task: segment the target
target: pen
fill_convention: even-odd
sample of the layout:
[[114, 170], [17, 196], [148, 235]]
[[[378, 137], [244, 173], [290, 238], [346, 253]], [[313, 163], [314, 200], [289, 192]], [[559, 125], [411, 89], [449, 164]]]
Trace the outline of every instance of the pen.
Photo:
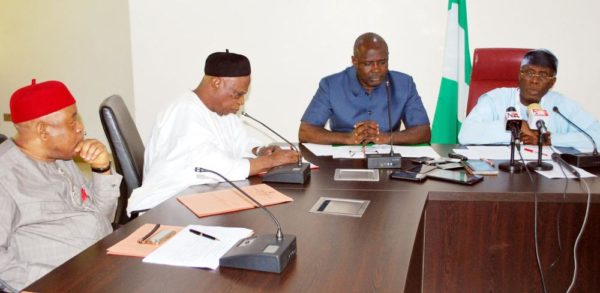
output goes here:
[[[524, 150], [531, 153], [538, 153], [532, 149], [525, 147]], [[547, 154], [543, 153], [542, 154], [543, 156], [547, 156]]]
[[482, 158], [480, 159], [483, 161], [484, 161], [492, 167], [496, 167], [495, 166], [494, 162], [488, 159]]
[[189, 231], [194, 234], [200, 236], [213, 240], [215, 240], [219, 241], [220, 240], [215, 237], [210, 235], [193, 229], [190, 229]]
[[145, 240], [146, 240], [151, 236], [159, 229], [161, 225], [159, 224], [155, 224], [155, 225], [151, 230], [150, 232], [149, 232], [144, 236], [137, 241], [138, 243], [143, 244]]

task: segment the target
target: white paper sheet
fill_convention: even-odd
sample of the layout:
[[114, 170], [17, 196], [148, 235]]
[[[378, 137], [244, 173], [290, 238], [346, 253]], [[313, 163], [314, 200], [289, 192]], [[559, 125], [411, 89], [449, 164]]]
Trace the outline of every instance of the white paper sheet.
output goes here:
[[[318, 156], [331, 156], [334, 158], [357, 159], [364, 159], [366, 154], [385, 154], [390, 152], [390, 146], [386, 144], [381, 144], [369, 145], [364, 147], [359, 145], [349, 145], [341, 146], [321, 145], [308, 143], [304, 143], [304, 146], [308, 148], [312, 153]], [[424, 156], [434, 158], [440, 158], [440, 156], [431, 146], [393, 146], [395, 153], [399, 153], [404, 157], [422, 157]]]
[[[237, 228], [210, 226], [193, 225], [189, 225], [182, 230], [156, 250], [143, 259], [143, 262], [170, 265], [175, 266], [194, 267], [216, 269], [219, 265], [219, 259], [222, 256], [241, 239], [251, 236], [254, 231], [244, 228]], [[214, 240], [191, 233], [189, 229], [193, 229], [215, 237], [220, 240]]]
[[330, 145], [326, 145], [310, 143], [303, 143], [303, 145], [311, 151], [314, 155], [319, 156], [331, 156], [332, 154], [332, 148], [334, 148]]
[[[552, 179], [557, 178], [565, 178], [566, 173], [568, 179], [569, 178], [576, 178], [576, 176], [563, 167], [563, 169], [565, 174], [564, 175], [563, 173], [560, 166], [557, 162], [551, 161], [547, 163], [551, 163], [553, 165], [553, 169], [548, 171], [535, 171], [538, 173], [544, 176], [544, 177]], [[578, 171], [582, 178], [588, 178], [597, 177], [597, 176], [583, 169], [573, 166], [572, 166], [574, 169]]]
[[[469, 151], [466, 155], [468, 157], [471, 159], [480, 159], [482, 158], [494, 160], [510, 160], [510, 146], [467, 146]], [[537, 160], [538, 154], [538, 147], [530, 145], [522, 145], [521, 148], [521, 154], [524, 160]], [[544, 146], [542, 150], [542, 161], [551, 160], [551, 154], [555, 151], [548, 146]], [[520, 157], [517, 151], [515, 149], [515, 160], [520, 160]], [[458, 150], [460, 149], [455, 149], [454, 151], [460, 154], [465, 155], [463, 151]], [[557, 153], [561, 152], [556, 151]]]

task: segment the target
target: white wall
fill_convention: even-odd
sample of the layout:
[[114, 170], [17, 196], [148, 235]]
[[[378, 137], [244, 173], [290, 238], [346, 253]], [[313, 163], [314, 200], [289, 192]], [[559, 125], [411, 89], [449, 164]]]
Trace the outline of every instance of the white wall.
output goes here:
[[[431, 120], [434, 113], [440, 80], [446, 24], [447, 0], [409, 1], [377, 0], [368, 2], [356, 0], [333, 1], [313, 0], [295, 1], [287, 0], [239, 1], [234, 0], [210, 1], [176, 0], [167, 2], [156, 0], [130, 0], [135, 101], [138, 108], [136, 117], [143, 139], [147, 139], [157, 112], [184, 91], [195, 87], [203, 74], [204, 60], [209, 53], [226, 49], [249, 56], [253, 67], [251, 91], [247, 99], [246, 110], [274, 128], [293, 141], [297, 140], [297, 130], [302, 113], [316, 90], [320, 77], [339, 71], [350, 64], [353, 42], [359, 34], [369, 31], [377, 32], [387, 40], [390, 50], [390, 67], [413, 75]], [[472, 1], [468, 3], [471, 50], [478, 47], [546, 47], [555, 52], [560, 60], [559, 78], [555, 88], [584, 104], [596, 117], [600, 117], [600, 102], [591, 97], [600, 90], [599, 75], [600, 59], [587, 57], [600, 50], [600, 37], [595, 31], [600, 25], [597, 15], [600, 5], [597, 1], [588, 0], [562, 1], [555, 3], [540, 0]]]
[[[69, 88], [75, 97], [89, 137], [96, 137], [106, 142], [99, 118], [98, 107], [103, 99], [114, 93], [122, 94], [131, 109], [134, 110], [128, 3], [120, 0], [104, 0], [84, 1], [74, 0], [46, 1], [24, 0], [5, 0], [0, 2], [0, 113], [8, 113], [10, 96], [16, 89], [29, 84], [32, 78], [42, 81], [53, 79], [63, 81]], [[1, 121], [0, 132], [13, 135], [15, 131], [12, 123]]]
[[[203, 74], [204, 60], [209, 53], [227, 48], [246, 55], [252, 60], [253, 80], [246, 107], [247, 111], [280, 131], [295, 142], [300, 118], [315, 91], [321, 77], [341, 70], [350, 64], [353, 42], [358, 34], [372, 30], [385, 37], [390, 46], [390, 67], [413, 75], [430, 117], [434, 114], [440, 79], [446, 24], [447, 0], [405, 1], [378, 0], [366, 2], [356, 0], [334, 1], [288, 1], [276, 0], [248, 1], [234, 0], [212, 1], [182, 0], [165, 1], [153, 0], [98, 0], [88, 1], [66, 0], [57, 1], [5, 0], [0, 3], [0, 113], [7, 113], [10, 94], [34, 77], [39, 80], [58, 79], [66, 82], [77, 99], [89, 136], [104, 137], [97, 114], [98, 103], [112, 93], [121, 93], [136, 118], [142, 137], [146, 141], [158, 111], [185, 90], [194, 88]], [[600, 34], [595, 32], [600, 25], [600, 20], [596, 15], [600, 8], [600, 2], [589, 0], [560, 1], [555, 3], [540, 0], [472, 1], [468, 5], [471, 50], [478, 47], [546, 47], [555, 52], [560, 60], [558, 81], [555, 89], [575, 99], [596, 117], [600, 117], [600, 103], [594, 95], [600, 91], [600, 60], [593, 54], [600, 51]], [[14, 131], [11, 123], [0, 121], [0, 132], [12, 135]]]

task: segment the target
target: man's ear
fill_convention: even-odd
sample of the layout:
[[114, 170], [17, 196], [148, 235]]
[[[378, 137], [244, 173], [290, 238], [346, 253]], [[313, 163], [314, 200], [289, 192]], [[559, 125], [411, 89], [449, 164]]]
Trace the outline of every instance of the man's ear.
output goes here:
[[42, 141], [46, 141], [47, 140], [49, 135], [48, 134], [47, 130], [49, 125], [42, 121], [38, 121], [35, 126], [36, 132], [38, 136]]
[[549, 88], [550, 89], [552, 89], [553, 88], [556, 81], [556, 77], [552, 79], [551, 84]]
[[219, 89], [217, 88], [221, 87], [223, 82], [221, 78], [217, 77], [212, 77], [210, 84], [215, 89]]

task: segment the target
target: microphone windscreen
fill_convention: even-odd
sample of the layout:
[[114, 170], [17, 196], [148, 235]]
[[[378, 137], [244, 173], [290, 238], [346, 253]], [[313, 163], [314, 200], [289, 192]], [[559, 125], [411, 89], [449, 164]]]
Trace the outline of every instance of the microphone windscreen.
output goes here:
[[549, 119], [549, 115], [547, 111], [542, 108], [538, 103], [533, 103], [528, 106], [527, 116], [528, 114], [527, 121], [530, 129], [540, 129], [538, 121], [542, 120], [542, 125], [545, 129], [545, 124], [547, 123]]

